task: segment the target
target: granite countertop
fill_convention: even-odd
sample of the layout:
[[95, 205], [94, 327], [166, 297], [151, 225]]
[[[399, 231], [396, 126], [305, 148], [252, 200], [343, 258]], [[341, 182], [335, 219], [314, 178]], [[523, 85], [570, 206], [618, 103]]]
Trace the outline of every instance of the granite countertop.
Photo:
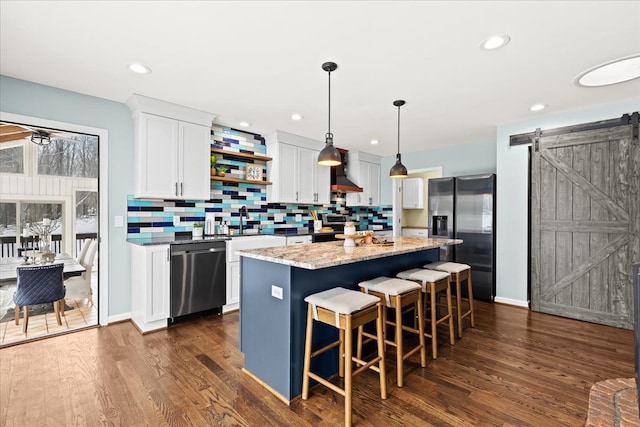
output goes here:
[[408, 253], [450, 245], [459, 244], [463, 241], [458, 239], [436, 238], [404, 237], [395, 237], [392, 244], [381, 245], [371, 244], [360, 244], [356, 247], [343, 247], [343, 241], [336, 241], [306, 245], [300, 245], [238, 251], [239, 255], [247, 257], [311, 270], [358, 262], [367, 260]]

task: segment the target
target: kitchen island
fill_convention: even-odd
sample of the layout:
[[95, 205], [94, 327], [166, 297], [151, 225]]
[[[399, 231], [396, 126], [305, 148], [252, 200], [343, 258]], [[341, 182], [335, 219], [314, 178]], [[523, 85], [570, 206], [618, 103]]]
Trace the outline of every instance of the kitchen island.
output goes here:
[[[379, 276], [394, 277], [397, 272], [412, 268], [421, 267], [427, 263], [437, 261], [440, 247], [462, 243], [461, 239], [396, 237], [392, 243], [361, 245], [354, 247], [343, 247], [341, 242], [331, 242], [250, 250], [237, 252], [241, 256], [240, 347], [245, 359], [244, 370], [268, 388], [286, 403], [301, 394], [306, 318], [306, 304], [303, 299], [311, 294], [339, 286], [356, 290], [359, 282]], [[338, 366], [336, 351], [330, 351], [314, 359], [312, 366], [313, 371], [325, 377], [336, 374]], [[314, 329], [314, 348], [337, 338], [337, 329], [319, 323]]]

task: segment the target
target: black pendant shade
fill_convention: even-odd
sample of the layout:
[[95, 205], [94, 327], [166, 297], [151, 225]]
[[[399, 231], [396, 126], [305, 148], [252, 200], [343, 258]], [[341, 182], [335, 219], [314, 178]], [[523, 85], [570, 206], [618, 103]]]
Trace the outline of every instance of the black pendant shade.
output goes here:
[[397, 100], [393, 102], [393, 105], [398, 107], [398, 149], [396, 157], [396, 161], [394, 165], [391, 169], [389, 174], [390, 178], [403, 178], [407, 177], [407, 171], [406, 167], [402, 164], [400, 150], [400, 107], [405, 104], [405, 100]]
[[328, 119], [328, 131], [325, 136], [325, 146], [319, 154], [317, 162], [319, 165], [328, 166], [336, 166], [342, 164], [341, 156], [338, 150], [333, 146], [333, 135], [330, 129], [330, 119], [331, 97], [331, 88], [330, 84], [331, 72], [337, 70], [337, 64], [332, 62], [327, 62], [322, 65], [322, 69], [328, 72], [329, 78], [329, 92], [328, 100], [329, 98]]

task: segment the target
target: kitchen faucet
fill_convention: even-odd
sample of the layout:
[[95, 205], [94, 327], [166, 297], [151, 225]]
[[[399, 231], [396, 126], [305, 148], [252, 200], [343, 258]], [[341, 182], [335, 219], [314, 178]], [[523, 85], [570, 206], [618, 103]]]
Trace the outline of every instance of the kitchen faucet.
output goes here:
[[241, 236], [243, 233], [243, 217], [246, 216], [248, 220], [248, 213], [247, 206], [245, 205], [240, 208], [240, 223], [239, 232]]

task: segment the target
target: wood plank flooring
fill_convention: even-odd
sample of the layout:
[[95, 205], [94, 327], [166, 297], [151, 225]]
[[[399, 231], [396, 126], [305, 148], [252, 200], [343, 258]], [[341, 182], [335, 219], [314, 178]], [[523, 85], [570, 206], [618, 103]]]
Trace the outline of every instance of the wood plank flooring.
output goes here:
[[[143, 336], [128, 322], [97, 328], [0, 349], [0, 426], [28, 425], [201, 426], [207, 425], [238, 426], [332, 426], [343, 424], [343, 398], [324, 388], [314, 388], [308, 401], [296, 400], [287, 406], [242, 372], [243, 358], [238, 348], [238, 312], [195, 321]], [[571, 320], [504, 305], [476, 302], [476, 329], [465, 329], [464, 337], [452, 347], [442, 338], [437, 361], [429, 359], [427, 368], [420, 368], [417, 356], [406, 363], [405, 387], [399, 389], [395, 384], [394, 356], [387, 359], [389, 399], [380, 401], [378, 378], [374, 372], [362, 374], [354, 379], [353, 421], [357, 426], [583, 426], [586, 419], [590, 387], [597, 381], [612, 378], [629, 378], [634, 375], [632, 331]]]

